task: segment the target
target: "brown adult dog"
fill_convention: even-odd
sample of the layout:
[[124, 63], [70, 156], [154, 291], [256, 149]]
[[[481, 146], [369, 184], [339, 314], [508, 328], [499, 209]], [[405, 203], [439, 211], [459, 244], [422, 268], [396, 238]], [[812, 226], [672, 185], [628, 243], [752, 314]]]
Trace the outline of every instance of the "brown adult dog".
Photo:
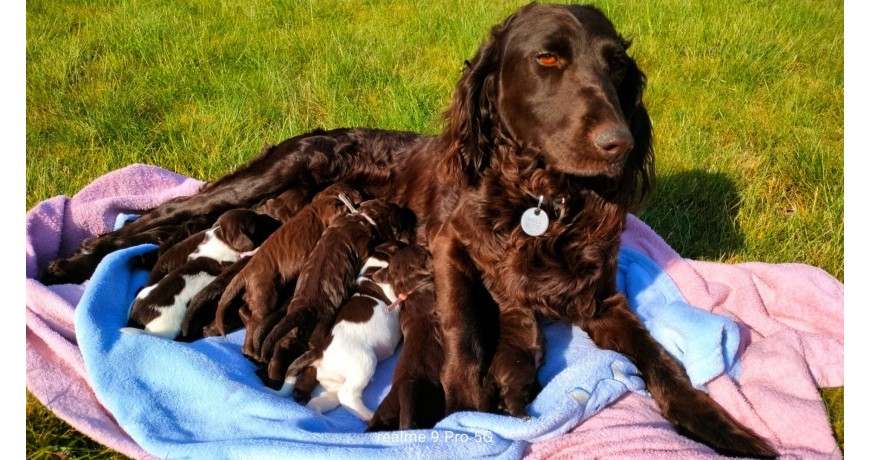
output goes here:
[[[492, 352], [479, 333], [490, 327], [473, 306], [495, 299], [504, 326], [532, 324], [537, 314], [581, 326], [599, 346], [624, 353], [637, 365], [664, 416], [682, 432], [726, 454], [765, 457], [777, 455], [768, 443], [736, 421], [704, 393], [693, 389], [684, 369], [652, 338], [616, 289], [617, 252], [626, 214], [640, 204], [653, 188], [653, 157], [650, 120], [643, 104], [644, 75], [627, 53], [628, 43], [595, 7], [530, 4], [497, 25], [462, 74], [447, 114], [447, 128], [438, 136], [360, 129], [317, 132], [290, 139], [189, 199], [169, 203], [100, 240], [100, 251], [77, 255], [49, 267], [49, 274], [56, 279], [110, 250], [128, 245], [128, 239], [157, 226], [177, 224], [187, 216], [215, 213], [225, 206], [249, 206], [297, 185], [318, 185], [341, 181], [359, 185], [370, 194], [413, 209], [418, 218], [418, 238], [433, 254], [438, 311], [444, 336], [445, 363], [442, 376], [448, 412], [487, 407], [483, 387]], [[519, 375], [532, 375], [537, 337], [512, 343], [501, 341], [500, 350], [516, 358]], [[542, 209], [552, 220], [539, 237], [528, 236], [519, 228], [523, 212], [538, 205], [543, 195]], [[531, 381], [515, 381], [502, 395], [521, 395], [510, 407], [523, 407]]]
[[434, 278], [429, 250], [423, 245], [415, 244], [399, 250], [393, 257], [389, 267], [387, 277], [395, 292], [406, 296], [400, 307], [400, 321], [404, 344], [394, 372], [390, 391], [378, 407], [369, 423], [368, 431], [431, 428], [445, 416], [444, 392], [440, 382], [440, 374], [443, 361], [442, 339], [439, 322], [435, 309]]
[[264, 318], [277, 308], [283, 291], [292, 289], [304, 263], [326, 229], [336, 220], [351, 211], [338, 197], [345, 194], [351, 202], [358, 204], [361, 200], [359, 192], [341, 182], [329, 187], [315, 196], [312, 202], [283, 224], [280, 229], [268, 238], [227, 286], [220, 299], [215, 315], [215, 327], [222, 335], [228, 331], [223, 321], [230, 309], [237, 310], [247, 331], [242, 352], [251, 357], [256, 355], [253, 340], [254, 334]]

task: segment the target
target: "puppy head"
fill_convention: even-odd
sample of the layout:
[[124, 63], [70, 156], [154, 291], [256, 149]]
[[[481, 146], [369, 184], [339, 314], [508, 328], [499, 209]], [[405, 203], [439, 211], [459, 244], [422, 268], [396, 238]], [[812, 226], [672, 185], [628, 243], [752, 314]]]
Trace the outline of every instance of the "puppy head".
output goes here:
[[408, 293], [412, 291], [434, 286], [434, 278], [431, 262], [431, 255], [425, 246], [418, 244], [412, 244], [397, 251], [393, 256], [387, 269], [387, 280], [396, 292]]
[[386, 201], [377, 199], [362, 202], [358, 208], [359, 212], [364, 214], [374, 221], [376, 225], [378, 234], [383, 241], [393, 239], [409, 245], [412, 241], [416, 221], [416, 217], [413, 212], [408, 209]]
[[349, 207], [338, 197], [344, 195], [354, 206], [358, 206], [363, 200], [360, 192], [344, 183], [336, 183], [331, 185], [316, 195], [312, 201], [312, 205], [322, 220], [327, 226], [333, 222], [337, 218], [350, 213]]
[[239, 252], [247, 252], [256, 248], [282, 225], [279, 221], [264, 214], [260, 214], [247, 209], [234, 209], [224, 213], [215, 223], [215, 236], [226, 243], [235, 250]]
[[[390, 239], [375, 247], [372, 253], [371, 257], [375, 258], [386, 263], [390, 263], [395, 253], [406, 246], [406, 244], [397, 240]], [[380, 269], [371, 276], [373, 280], [378, 283], [382, 283], [391, 284], [388, 278], [387, 269], [389, 265]]]

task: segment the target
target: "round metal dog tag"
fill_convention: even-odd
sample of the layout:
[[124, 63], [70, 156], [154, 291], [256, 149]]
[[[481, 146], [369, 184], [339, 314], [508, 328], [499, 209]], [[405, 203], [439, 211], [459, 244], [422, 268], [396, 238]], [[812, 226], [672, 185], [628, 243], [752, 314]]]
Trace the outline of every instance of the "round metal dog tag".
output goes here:
[[546, 213], [540, 208], [528, 208], [523, 214], [521, 218], [521, 227], [524, 232], [530, 236], [540, 236], [547, 230], [549, 223], [549, 219]]

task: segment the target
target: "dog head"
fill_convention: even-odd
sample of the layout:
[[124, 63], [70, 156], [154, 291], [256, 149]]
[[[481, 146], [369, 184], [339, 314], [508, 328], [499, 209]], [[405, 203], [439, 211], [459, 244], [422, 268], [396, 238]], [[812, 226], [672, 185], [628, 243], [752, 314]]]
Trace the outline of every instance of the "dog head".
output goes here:
[[388, 268], [387, 278], [395, 291], [405, 293], [429, 287], [434, 288], [434, 276], [431, 263], [431, 256], [429, 251], [425, 246], [418, 244], [412, 244], [397, 251], [394, 255]]
[[361, 193], [348, 185], [344, 183], [335, 183], [315, 195], [312, 201], [312, 205], [320, 217], [325, 226], [329, 226], [336, 219], [351, 212], [346, 203], [339, 198], [342, 194], [352, 205], [356, 207], [363, 201]]
[[375, 223], [377, 232], [381, 241], [393, 239], [406, 244], [411, 242], [416, 221], [415, 215], [409, 209], [401, 207], [393, 203], [378, 199], [365, 201], [359, 205], [358, 211], [367, 216]]
[[651, 123], [642, 99], [645, 77], [634, 60], [626, 54], [630, 42], [619, 35], [610, 21], [595, 7], [532, 4], [522, 8], [491, 30], [490, 36], [464, 70], [447, 113], [447, 133], [452, 141], [450, 155], [446, 158], [449, 167], [460, 169], [471, 182], [497, 158], [497, 146], [510, 146], [512, 151], [532, 152], [543, 165], [565, 175], [587, 178], [598, 177], [611, 181], [620, 201], [628, 207], [638, 204], [652, 191], [654, 179]]
[[259, 246], [282, 225], [279, 221], [269, 216], [245, 209], [235, 209], [226, 212], [219, 217], [215, 224], [215, 237], [223, 241], [238, 252], [248, 252]]

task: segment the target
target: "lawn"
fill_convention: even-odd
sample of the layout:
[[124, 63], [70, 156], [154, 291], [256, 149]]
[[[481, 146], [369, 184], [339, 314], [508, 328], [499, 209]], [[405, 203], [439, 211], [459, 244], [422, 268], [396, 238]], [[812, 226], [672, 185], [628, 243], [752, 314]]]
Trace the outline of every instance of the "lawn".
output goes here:
[[[56, 2], [29, 0], [27, 7], [26, 208], [55, 195], [71, 195], [102, 174], [135, 163], [151, 164], [204, 180], [213, 180], [254, 156], [266, 142], [276, 142], [317, 127], [366, 126], [436, 133], [464, 60], [470, 58], [491, 27], [525, 2], [414, 1], [205, 1], [132, 0]], [[721, 262], [798, 262], [820, 267], [842, 281], [844, 274], [844, 10], [842, 2], [668, 0], [656, 2], [595, 2], [633, 42], [630, 52], [649, 79], [645, 100], [655, 128], [658, 181], [657, 195], [640, 216], [684, 257]], [[27, 394], [27, 457], [105, 458], [114, 455], [73, 431]], [[843, 442], [843, 388], [822, 390], [836, 435]]]

